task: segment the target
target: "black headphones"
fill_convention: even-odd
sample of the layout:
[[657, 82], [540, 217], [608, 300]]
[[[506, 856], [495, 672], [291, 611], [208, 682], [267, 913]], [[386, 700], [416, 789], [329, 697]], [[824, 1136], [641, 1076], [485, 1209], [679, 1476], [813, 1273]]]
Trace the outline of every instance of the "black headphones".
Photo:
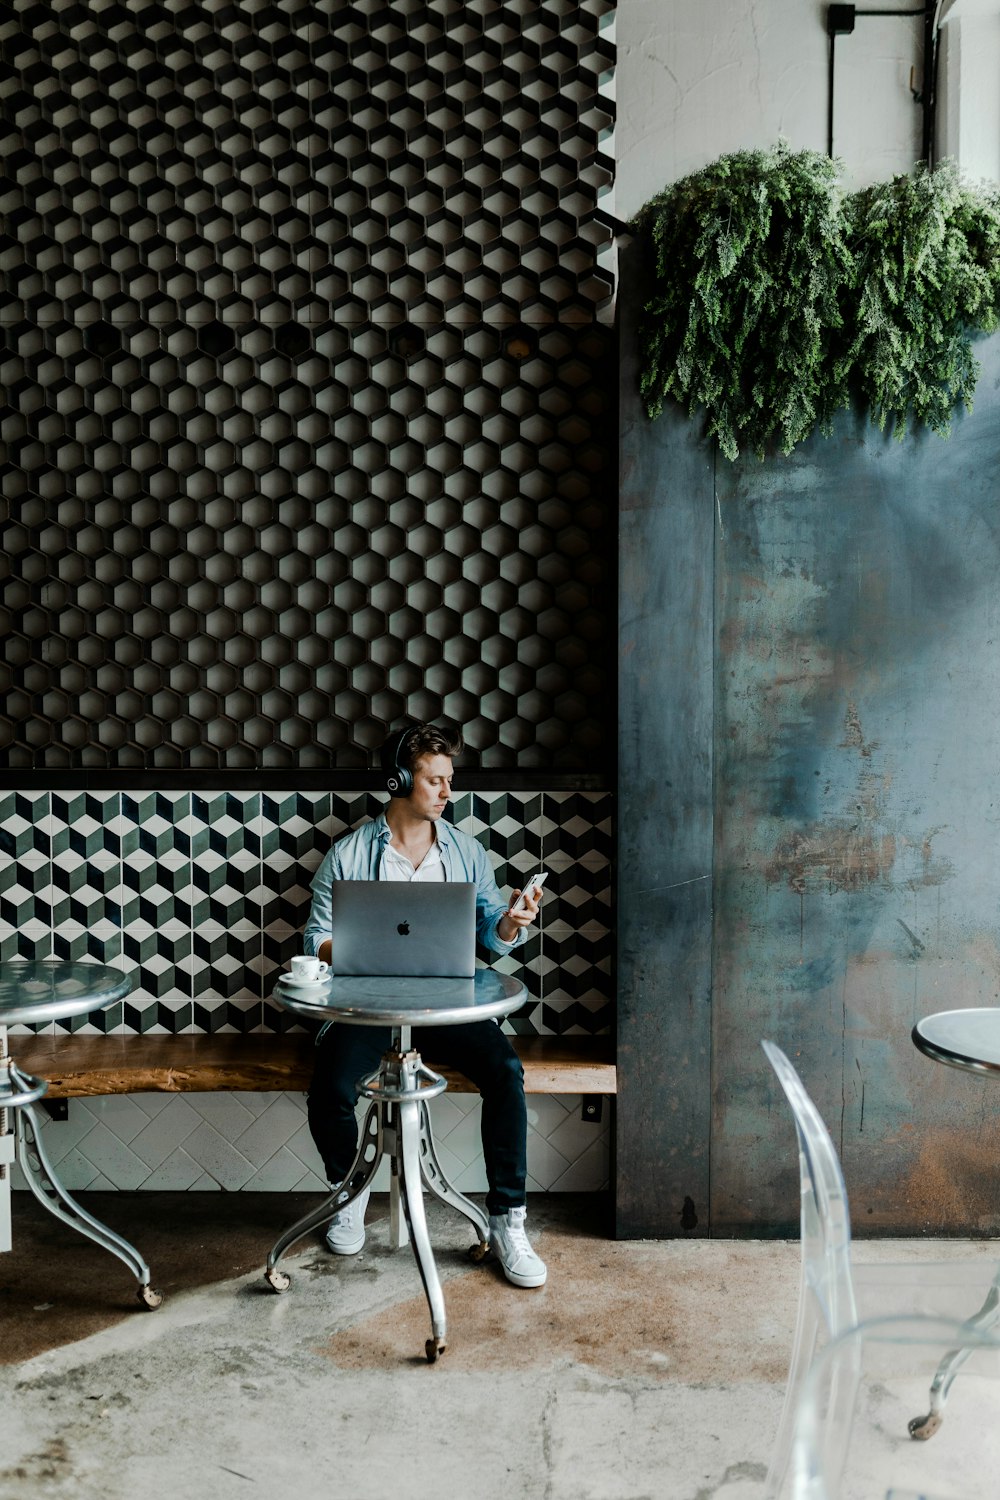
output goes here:
[[413, 732], [413, 728], [407, 728], [392, 735], [383, 745], [380, 752], [380, 760], [381, 766], [386, 775], [386, 789], [392, 797], [407, 797], [412, 791], [414, 786], [412, 771], [405, 761], [404, 754], [407, 742]]

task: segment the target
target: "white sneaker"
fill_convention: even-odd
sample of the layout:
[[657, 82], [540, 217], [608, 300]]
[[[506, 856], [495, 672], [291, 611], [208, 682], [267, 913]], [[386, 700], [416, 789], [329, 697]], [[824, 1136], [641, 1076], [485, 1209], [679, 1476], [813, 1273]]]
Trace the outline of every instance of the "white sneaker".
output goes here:
[[[363, 1249], [366, 1237], [364, 1221], [371, 1190], [367, 1187], [354, 1201], [334, 1215], [327, 1228], [325, 1238], [327, 1246], [331, 1252], [341, 1255], [355, 1255]], [[333, 1184], [330, 1190], [335, 1193], [342, 1184]], [[347, 1196], [346, 1190], [340, 1193], [338, 1202]]]
[[507, 1280], [516, 1286], [524, 1288], [538, 1288], [546, 1283], [547, 1269], [544, 1263], [531, 1247], [525, 1231], [526, 1208], [522, 1206], [510, 1210], [505, 1214], [489, 1216], [489, 1241], [491, 1250], [500, 1262]]

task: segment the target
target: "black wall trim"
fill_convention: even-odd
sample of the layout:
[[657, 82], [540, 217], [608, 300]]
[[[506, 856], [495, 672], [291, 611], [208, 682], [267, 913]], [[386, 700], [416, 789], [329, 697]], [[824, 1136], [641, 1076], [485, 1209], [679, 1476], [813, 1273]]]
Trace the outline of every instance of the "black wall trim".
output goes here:
[[[382, 791], [384, 783], [380, 773], [358, 769], [246, 771], [218, 770], [63, 770], [41, 771], [2, 769], [0, 773], [0, 790], [189, 790], [238, 791]], [[608, 791], [613, 788], [607, 777], [598, 774], [539, 771], [469, 770], [459, 769], [456, 776], [456, 791], [503, 791], [516, 792], [557, 791]]]

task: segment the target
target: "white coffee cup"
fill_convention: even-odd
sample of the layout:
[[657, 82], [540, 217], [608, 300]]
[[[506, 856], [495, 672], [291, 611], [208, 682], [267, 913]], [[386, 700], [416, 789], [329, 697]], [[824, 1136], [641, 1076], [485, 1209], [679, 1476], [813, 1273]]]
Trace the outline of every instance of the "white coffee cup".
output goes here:
[[315, 982], [326, 977], [329, 971], [329, 966], [317, 957], [308, 955], [298, 955], [291, 958], [290, 969], [293, 980], [308, 982]]

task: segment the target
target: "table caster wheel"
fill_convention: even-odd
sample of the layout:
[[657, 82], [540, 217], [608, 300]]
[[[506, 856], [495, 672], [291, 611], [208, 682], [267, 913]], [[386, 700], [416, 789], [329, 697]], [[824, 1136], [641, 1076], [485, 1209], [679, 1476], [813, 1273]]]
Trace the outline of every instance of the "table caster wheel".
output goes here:
[[490, 1247], [488, 1242], [482, 1242], [471, 1247], [469, 1251], [469, 1258], [475, 1263], [481, 1263], [489, 1253]]
[[282, 1292], [288, 1289], [290, 1285], [290, 1277], [286, 1274], [274, 1268], [265, 1271], [265, 1279], [273, 1290], [278, 1293]]
[[138, 1287], [137, 1298], [148, 1310], [154, 1310], [162, 1304], [163, 1298], [162, 1294], [148, 1285]]
[[926, 1441], [936, 1433], [942, 1422], [941, 1415], [930, 1413], [925, 1416], [912, 1419], [908, 1424], [908, 1430], [912, 1439], [919, 1441]]
[[444, 1352], [447, 1347], [445, 1341], [431, 1337], [425, 1341], [425, 1353], [428, 1364], [436, 1362], [438, 1356]]

